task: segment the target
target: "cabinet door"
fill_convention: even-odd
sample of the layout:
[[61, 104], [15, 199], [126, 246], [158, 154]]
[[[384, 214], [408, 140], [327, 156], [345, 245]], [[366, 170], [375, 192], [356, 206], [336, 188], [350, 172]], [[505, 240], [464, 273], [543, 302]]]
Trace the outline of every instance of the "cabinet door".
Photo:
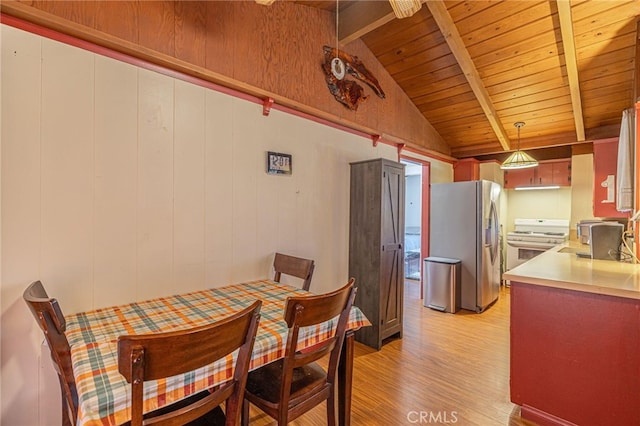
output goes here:
[[571, 160], [566, 160], [554, 163], [553, 164], [553, 174], [552, 183], [557, 185], [564, 186], [571, 186]]
[[539, 164], [535, 171], [534, 185], [553, 185], [554, 165], [556, 163], [539, 163]]
[[454, 182], [464, 181], [479, 180], [479, 161], [474, 159], [464, 159], [460, 160], [454, 164]]
[[381, 339], [401, 331], [402, 321], [403, 285], [404, 281], [404, 212], [404, 175], [403, 170], [395, 167], [385, 166], [383, 174], [382, 204], [381, 245], [380, 286], [381, 320]]
[[524, 169], [506, 170], [504, 173], [504, 184], [505, 188], [514, 188], [518, 186], [530, 186], [534, 184], [534, 168], [527, 168], [529, 169]]

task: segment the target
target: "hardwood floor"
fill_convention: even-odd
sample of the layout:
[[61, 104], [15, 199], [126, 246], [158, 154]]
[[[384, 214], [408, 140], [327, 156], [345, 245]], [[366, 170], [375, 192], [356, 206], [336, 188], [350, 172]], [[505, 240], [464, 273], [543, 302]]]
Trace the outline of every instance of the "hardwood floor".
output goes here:
[[[383, 426], [404, 425], [447, 424], [489, 426], [494, 425], [529, 426], [534, 425], [520, 418], [520, 408], [509, 401], [509, 289], [503, 288], [497, 303], [482, 314], [460, 311], [454, 315], [422, 307], [418, 281], [407, 280], [405, 286], [403, 338], [387, 342], [379, 352], [356, 342], [353, 391], [352, 425], [378, 425]], [[290, 424], [297, 426], [327, 425], [324, 403]], [[252, 407], [251, 425], [271, 425], [276, 424], [268, 416]]]

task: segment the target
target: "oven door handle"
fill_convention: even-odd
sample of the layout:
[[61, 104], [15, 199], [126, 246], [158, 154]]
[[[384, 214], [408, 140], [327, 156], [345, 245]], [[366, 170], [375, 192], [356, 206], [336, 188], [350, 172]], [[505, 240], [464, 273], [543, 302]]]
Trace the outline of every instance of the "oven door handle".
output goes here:
[[507, 241], [507, 244], [513, 247], [522, 248], [532, 248], [548, 249], [556, 246], [558, 244], [526, 241]]

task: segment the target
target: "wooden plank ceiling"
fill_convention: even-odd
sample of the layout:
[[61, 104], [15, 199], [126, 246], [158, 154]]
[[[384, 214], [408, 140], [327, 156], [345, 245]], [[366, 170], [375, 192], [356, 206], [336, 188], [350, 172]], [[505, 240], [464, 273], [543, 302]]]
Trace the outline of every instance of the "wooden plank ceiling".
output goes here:
[[[591, 140], [618, 136], [622, 112], [634, 104], [634, 74], [640, 10], [640, 0], [590, 1], [441, 1], [429, 0], [411, 18], [395, 19], [387, 1], [349, 1], [339, 1], [339, 35], [342, 45], [348, 52], [348, 43], [355, 38], [361, 39], [449, 145], [455, 157], [502, 158], [517, 145], [516, 121], [524, 121], [527, 125], [521, 129], [521, 148], [546, 156], [540, 148], [566, 146]], [[304, 5], [335, 11], [336, 1], [298, 1]]]

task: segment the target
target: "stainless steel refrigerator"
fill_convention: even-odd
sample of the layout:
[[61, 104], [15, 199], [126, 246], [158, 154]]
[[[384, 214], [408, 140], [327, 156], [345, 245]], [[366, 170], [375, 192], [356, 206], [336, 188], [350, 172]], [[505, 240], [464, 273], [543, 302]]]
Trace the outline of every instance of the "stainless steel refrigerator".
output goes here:
[[498, 184], [490, 181], [474, 181], [434, 184], [431, 185], [430, 220], [430, 238], [429, 255], [461, 260], [460, 295], [461, 308], [481, 312], [498, 299], [500, 284], [500, 264], [498, 202], [501, 189]]

